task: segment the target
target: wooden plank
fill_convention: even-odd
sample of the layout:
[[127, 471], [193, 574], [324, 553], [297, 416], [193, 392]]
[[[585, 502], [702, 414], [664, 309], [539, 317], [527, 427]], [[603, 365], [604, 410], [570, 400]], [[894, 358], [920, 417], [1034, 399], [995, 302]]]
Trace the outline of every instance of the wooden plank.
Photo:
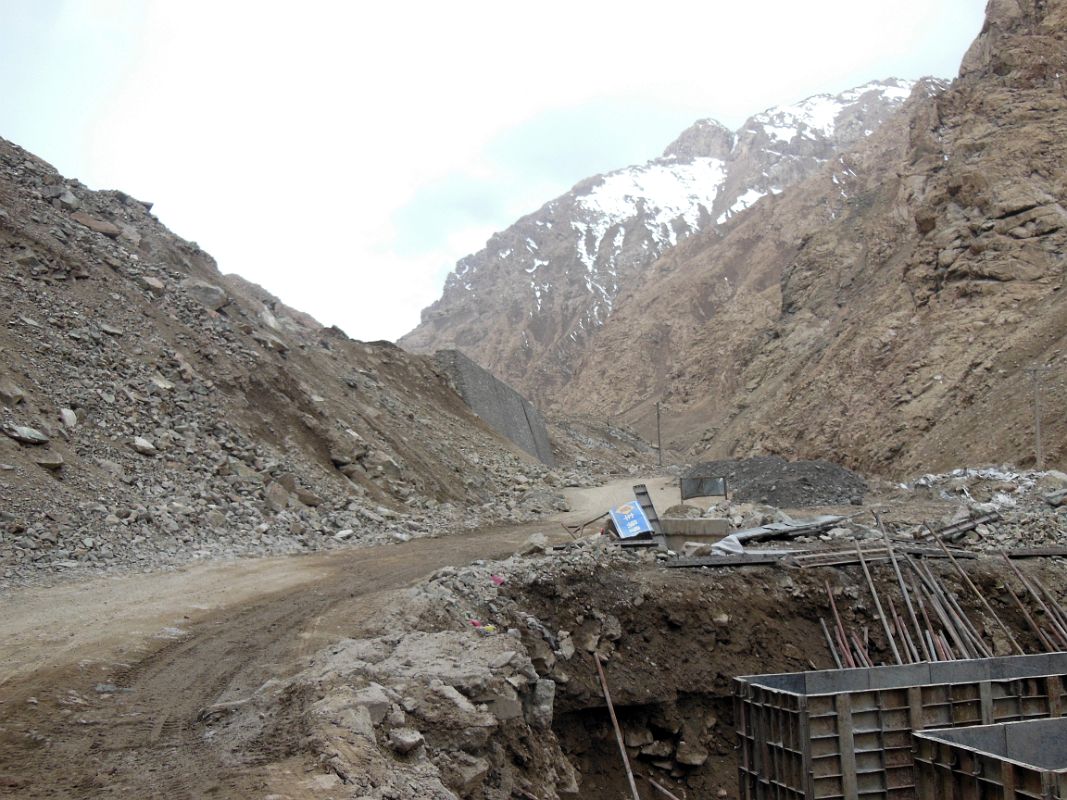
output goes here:
[[1049, 547], [1025, 548], [1018, 548], [1006, 551], [1008, 559], [1021, 559], [1051, 557], [1067, 557], [1067, 547], [1059, 546], [1051, 546]]
[[727, 567], [752, 566], [756, 565], [763, 566], [774, 565], [780, 562], [785, 556], [778, 554], [745, 553], [733, 556], [711, 556], [687, 558], [675, 558], [664, 562], [664, 566], [671, 568]]

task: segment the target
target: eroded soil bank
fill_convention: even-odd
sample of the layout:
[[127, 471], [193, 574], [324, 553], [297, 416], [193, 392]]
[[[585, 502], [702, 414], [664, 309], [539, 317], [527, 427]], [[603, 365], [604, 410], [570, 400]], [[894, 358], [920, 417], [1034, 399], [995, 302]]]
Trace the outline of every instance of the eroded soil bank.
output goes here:
[[[628, 795], [625, 774], [592, 656], [602, 657], [629, 756], [640, 783], [650, 778], [683, 798], [736, 797], [737, 782], [731, 678], [740, 675], [834, 667], [818, 619], [829, 617], [828, 586], [850, 628], [865, 631], [876, 664], [891, 659], [860, 567], [801, 569], [770, 567], [723, 569], [668, 569], [651, 554], [624, 553], [594, 538], [576, 543], [565, 550], [441, 570], [428, 581], [395, 597], [380, 617], [352, 626], [360, 632], [316, 655], [309, 669], [236, 709], [226, 709], [213, 721], [212, 734], [221, 742], [237, 742], [300, 718], [310, 758], [322, 772], [314, 777], [322, 797], [499, 800], [509, 798], [612, 800]], [[1041, 649], [1024, 632], [1024, 621], [1006, 604], [995, 564], [975, 561], [967, 569], [995, 609], [1034, 653]], [[932, 566], [999, 655], [1011, 652], [994, 623], [951, 575], [947, 562]], [[878, 591], [888, 597], [895, 583], [888, 563], [870, 565]], [[1058, 568], [1034, 563], [1028, 567], [1052, 582]], [[298, 784], [273, 782], [279, 795], [297, 797]]]

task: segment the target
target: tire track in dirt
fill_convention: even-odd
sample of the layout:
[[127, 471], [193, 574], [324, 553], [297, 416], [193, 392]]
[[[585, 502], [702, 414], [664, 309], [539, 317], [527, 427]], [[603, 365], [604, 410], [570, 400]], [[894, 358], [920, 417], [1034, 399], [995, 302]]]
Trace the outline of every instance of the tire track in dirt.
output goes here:
[[27, 798], [91, 798], [113, 796], [157, 798], [243, 797], [266, 790], [266, 783], [256, 766], [300, 754], [303, 740], [298, 719], [268, 742], [253, 740], [234, 749], [213, 740], [209, 708], [246, 699], [271, 678], [293, 673], [320, 647], [354, 629], [379, 600], [374, 595], [411, 584], [443, 566], [468, 563], [474, 558], [498, 558], [510, 554], [535, 528], [523, 526], [337, 553], [315, 565], [327, 573], [321, 579], [218, 611], [191, 625], [185, 634], [161, 644], [128, 666], [116, 668], [105, 681], [113, 685], [94, 692], [101, 671], [72, 660], [60, 667], [20, 676], [0, 686], [0, 796]]

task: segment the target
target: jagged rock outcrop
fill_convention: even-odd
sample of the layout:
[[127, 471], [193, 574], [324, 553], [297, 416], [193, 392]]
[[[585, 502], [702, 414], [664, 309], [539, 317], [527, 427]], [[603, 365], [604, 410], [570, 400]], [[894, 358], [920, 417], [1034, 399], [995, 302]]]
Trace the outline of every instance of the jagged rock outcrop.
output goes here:
[[[1067, 317], [1062, 289], [1067, 248], [1067, 128], [1065, 2], [1009, 2], [992, 2], [988, 20], [951, 88], [918, 92], [900, 115], [810, 179], [740, 215], [723, 235], [696, 235], [661, 258], [618, 306], [587, 351], [560, 399], [570, 406], [652, 422], [651, 405], [628, 410], [599, 374], [606, 362], [638, 378], [639, 395], [663, 401], [667, 437], [695, 455], [766, 453], [834, 459], [865, 470], [898, 474], [985, 462], [1034, 463], [1031, 366], [1049, 366], [1041, 388], [1045, 410], [1060, 407], [1066, 397], [1062, 374]], [[1046, 463], [1062, 463], [1067, 427], [1051, 412], [1043, 419]]]
[[568, 382], [587, 345], [612, 314], [620, 293], [626, 292], [660, 255], [699, 231], [716, 231], [763, 196], [775, 194], [816, 170], [835, 154], [873, 133], [903, 102], [912, 87], [907, 81], [878, 81], [835, 96], [819, 95], [792, 106], [771, 109], [750, 119], [735, 133], [712, 120], [700, 120], [680, 135], [657, 160], [588, 179], [490, 239], [484, 250], [461, 260], [447, 280], [442, 298], [423, 313], [422, 324], [399, 342], [416, 353], [456, 347], [544, 407], [553, 404], [558, 389]]

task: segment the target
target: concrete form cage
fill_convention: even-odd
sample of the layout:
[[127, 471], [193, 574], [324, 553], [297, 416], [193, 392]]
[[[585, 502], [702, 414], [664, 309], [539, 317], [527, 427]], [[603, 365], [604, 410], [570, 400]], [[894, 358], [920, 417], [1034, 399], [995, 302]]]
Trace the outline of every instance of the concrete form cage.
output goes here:
[[960, 729], [917, 732], [914, 737], [919, 797], [926, 800], [1067, 800], [1067, 719], [1058, 718], [1005, 723]]
[[1067, 672], [1067, 653], [1058, 653], [882, 667], [740, 677], [734, 680], [736, 726], [740, 742], [739, 767], [740, 793], [745, 800], [794, 800], [882, 798], [893, 800], [917, 797], [912, 732], [925, 729], [952, 728], [1060, 716], [1067, 703], [1063, 685]]

